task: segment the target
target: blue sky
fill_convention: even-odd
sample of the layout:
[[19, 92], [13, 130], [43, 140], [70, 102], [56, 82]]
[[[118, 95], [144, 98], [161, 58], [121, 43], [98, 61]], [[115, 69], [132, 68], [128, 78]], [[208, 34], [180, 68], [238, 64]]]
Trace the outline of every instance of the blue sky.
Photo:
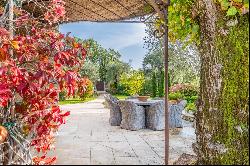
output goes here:
[[145, 36], [145, 24], [135, 23], [100, 23], [82, 22], [77, 23], [72, 23], [60, 25], [60, 32], [64, 33], [71, 32], [71, 36], [79, 37], [83, 39], [92, 38], [94, 39], [105, 48], [112, 48], [119, 51], [122, 55], [122, 60], [128, 63], [131, 58], [132, 62], [131, 66], [137, 69], [142, 67], [142, 60], [145, 55], [147, 50], [143, 47], [144, 43], [143, 39]]

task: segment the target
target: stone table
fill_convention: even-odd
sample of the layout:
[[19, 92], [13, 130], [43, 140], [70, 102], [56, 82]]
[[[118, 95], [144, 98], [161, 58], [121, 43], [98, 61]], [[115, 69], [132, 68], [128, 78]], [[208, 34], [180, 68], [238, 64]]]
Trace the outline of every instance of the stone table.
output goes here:
[[145, 110], [145, 124], [146, 128], [149, 128], [148, 124], [148, 120], [151, 118], [147, 117], [150, 115], [148, 115], [148, 111], [150, 107], [151, 106], [155, 104], [156, 103], [164, 101], [162, 100], [148, 100], [144, 102], [145, 101], [141, 101], [137, 99], [126, 99], [126, 101], [131, 101], [135, 103], [135, 104], [139, 106], [143, 106]]
[[159, 102], [160, 101], [164, 101], [162, 100], [148, 100], [144, 102], [145, 101], [141, 101], [137, 99], [126, 99], [126, 101], [131, 101], [138, 105], [139, 106], [148, 107], [154, 104], [155, 103]]
[[[183, 127], [182, 122], [181, 115], [184, 108], [186, 104], [186, 101], [184, 100], [177, 104], [171, 103], [169, 103], [169, 127], [172, 128], [181, 128]], [[160, 102], [165, 100], [149, 100], [145, 102], [141, 101], [137, 99], [127, 99], [127, 101], [131, 101], [138, 105], [139, 106], [143, 106], [145, 108], [145, 112], [146, 124], [148, 124], [147, 121], [147, 119], [150, 119], [148, 113], [150, 107], [156, 103]], [[148, 125], [146, 125], [146, 128], [148, 128]], [[163, 111], [164, 113], [164, 110]]]

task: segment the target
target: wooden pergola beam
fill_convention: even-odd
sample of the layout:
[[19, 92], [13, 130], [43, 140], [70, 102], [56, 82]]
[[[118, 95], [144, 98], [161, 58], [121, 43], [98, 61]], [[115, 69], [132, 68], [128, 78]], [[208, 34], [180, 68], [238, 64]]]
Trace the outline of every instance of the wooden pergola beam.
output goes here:
[[155, 10], [159, 16], [160, 18], [164, 20], [164, 13], [160, 10], [159, 6], [156, 2], [156, 0], [147, 0], [147, 1]]

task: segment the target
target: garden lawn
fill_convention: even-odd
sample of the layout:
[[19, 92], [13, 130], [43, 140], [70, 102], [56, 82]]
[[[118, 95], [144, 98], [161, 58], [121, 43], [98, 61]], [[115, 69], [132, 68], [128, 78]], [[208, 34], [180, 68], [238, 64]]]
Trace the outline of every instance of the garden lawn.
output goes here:
[[120, 100], [124, 100], [128, 97], [130, 96], [122, 95], [113, 95], [116, 97]]
[[91, 98], [87, 98], [84, 100], [78, 99], [80, 98], [66, 99], [65, 101], [61, 101], [60, 100], [59, 105], [74, 104], [83, 103], [94, 100], [95, 99], [97, 98], [95, 97], [89, 97]]
[[[122, 95], [112, 95], [118, 98], [120, 100], [124, 100], [130, 96]], [[148, 98], [151, 99], [152, 99], [152, 97]]]

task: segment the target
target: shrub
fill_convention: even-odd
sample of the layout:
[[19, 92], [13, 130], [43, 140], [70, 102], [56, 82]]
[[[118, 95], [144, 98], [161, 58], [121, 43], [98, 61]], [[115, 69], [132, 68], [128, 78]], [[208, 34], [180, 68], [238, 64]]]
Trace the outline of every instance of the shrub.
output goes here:
[[198, 96], [185, 96], [184, 99], [187, 100], [188, 103], [195, 103], [195, 102], [198, 98]]
[[188, 87], [180, 91], [184, 96], [188, 96], [192, 97], [193, 96], [197, 96], [198, 95], [198, 91], [193, 87]]
[[179, 93], [181, 92], [177, 92], [175, 93], [170, 93], [169, 96], [169, 100], [180, 100], [184, 98], [183, 94]]
[[80, 92], [79, 96], [82, 100], [86, 100], [85, 99], [93, 96], [94, 92], [94, 86], [92, 82], [93, 81], [91, 81], [87, 78], [85, 78], [85, 81], [83, 85], [82, 85], [84, 89], [83, 92]]
[[189, 113], [191, 111], [192, 112], [196, 112], [197, 110], [195, 103], [188, 103], [186, 107], [186, 109]]
[[198, 98], [198, 96], [192, 96], [191, 99], [193, 102], [197, 100]]
[[175, 85], [170, 87], [170, 92], [175, 93], [175, 92], [179, 92], [183, 94], [185, 96], [191, 96], [189, 97], [193, 96], [197, 96], [198, 94], [198, 88], [190, 84], [177, 84]]
[[126, 73], [122, 74], [120, 78], [120, 83], [124, 88], [125, 86], [125, 92], [130, 95], [134, 95], [140, 93], [142, 90], [145, 82], [145, 78], [143, 73], [138, 71], [134, 71], [134, 72], [128, 74]]
[[63, 92], [62, 90], [59, 94], [59, 101], [65, 101], [66, 100], [67, 92], [63, 90]]
[[111, 85], [110, 83], [110, 88], [106, 91], [109, 93], [113, 94], [117, 94], [117, 88], [113, 82]]
[[114, 95], [120, 95], [129, 96], [129, 95], [126, 89], [127, 89], [125, 85], [123, 84], [119, 84], [118, 83], [117, 88], [116, 90], [112, 84], [111, 84], [109, 89], [106, 89], [106, 92], [111, 94]]
[[129, 95], [126, 91], [126, 86], [121, 84], [118, 84], [117, 90], [117, 94], [124, 95], [128, 96]]

